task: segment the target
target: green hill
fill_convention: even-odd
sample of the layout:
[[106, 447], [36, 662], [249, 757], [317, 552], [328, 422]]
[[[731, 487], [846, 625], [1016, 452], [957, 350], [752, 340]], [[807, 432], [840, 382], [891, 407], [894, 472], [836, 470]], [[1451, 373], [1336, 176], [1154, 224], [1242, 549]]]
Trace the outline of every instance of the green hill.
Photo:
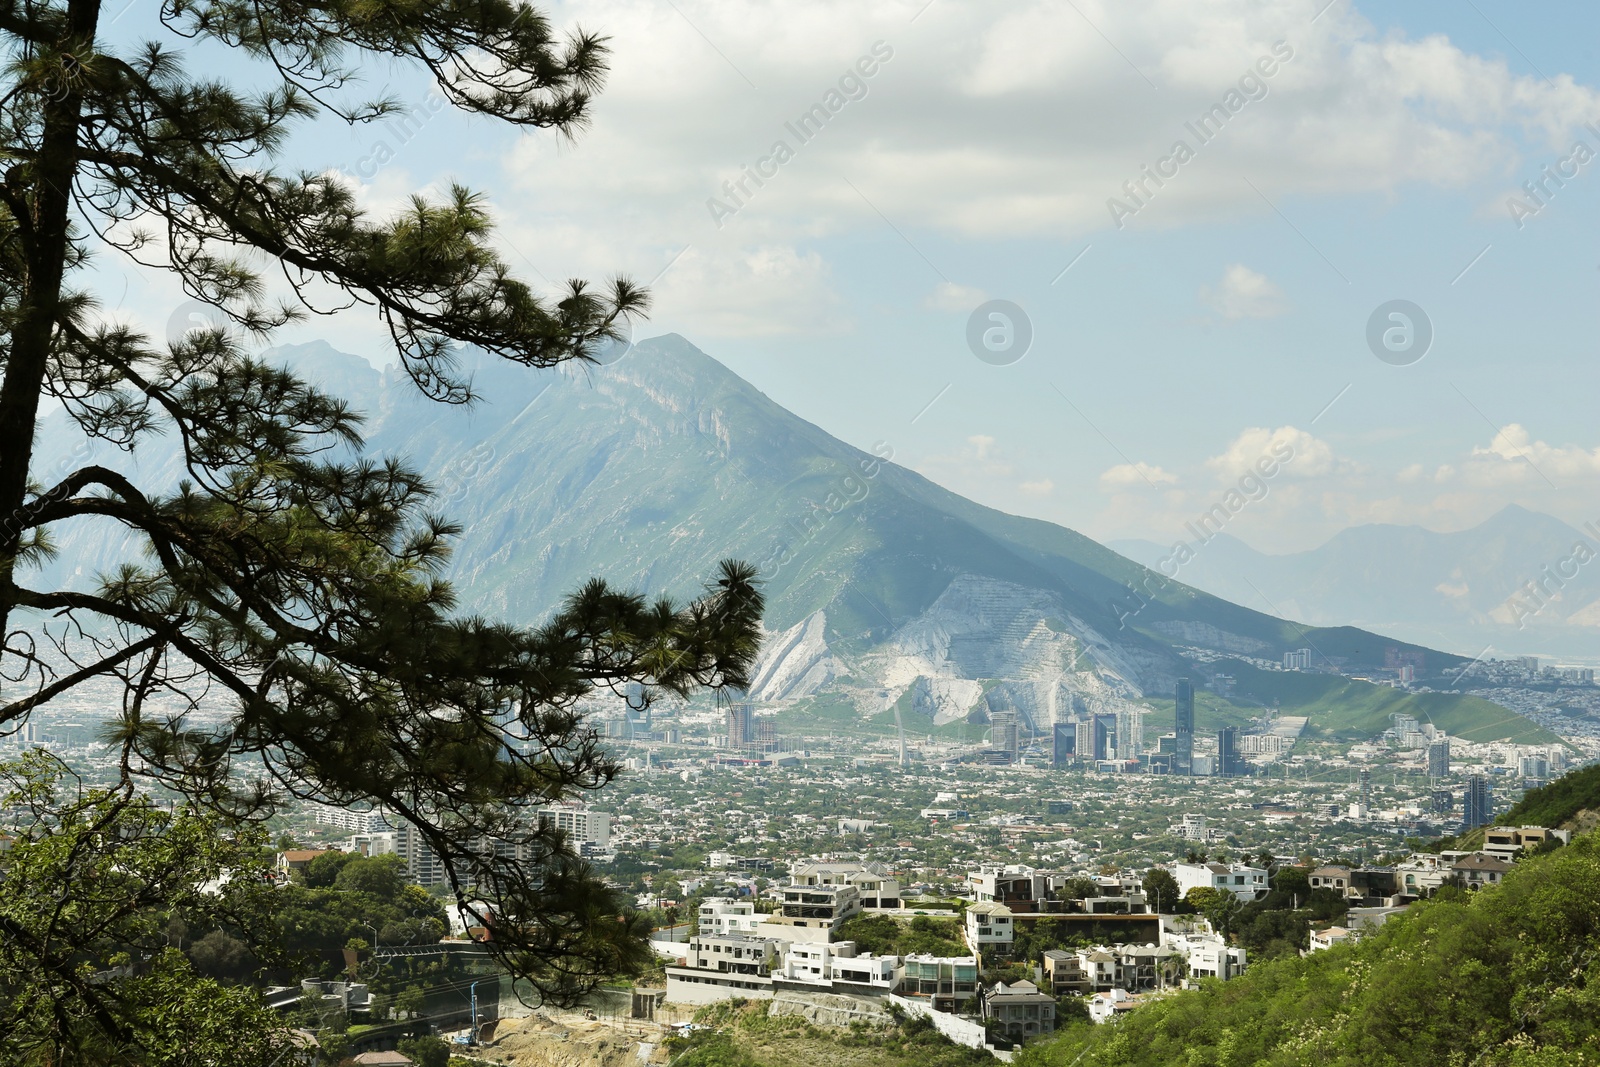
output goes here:
[[1451, 890], [1398, 916], [1355, 945], [1257, 964], [1233, 982], [1204, 981], [1202, 986], [1140, 1007], [1112, 1026], [1080, 1024], [1018, 1054], [1016, 1067], [1416, 1067], [1420, 1064], [1495, 1067], [1593, 1067], [1600, 1062], [1600, 838], [1588, 833], [1569, 846], [1519, 863], [1500, 887], [1471, 894]]
[[1600, 764], [1594, 764], [1571, 772], [1540, 788], [1527, 792], [1519, 802], [1500, 816], [1497, 822], [1503, 825], [1533, 825], [1559, 828], [1585, 811], [1600, 812]]
[[1417, 693], [1324, 673], [1264, 670], [1237, 660], [1228, 662], [1226, 670], [1236, 678], [1236, 696], [1279, 709], [1283, 714], [1309, 716], [1309, 733], [1343, 739], [1368, 738], [1391, 726], [1394, 715], [1407, 715], [1469, 742], [1484, 742], [1504, 739], [1519, 744], [1556, 744], [1562, 739], [1548, 730], [1498, 704], [1469, 694]]

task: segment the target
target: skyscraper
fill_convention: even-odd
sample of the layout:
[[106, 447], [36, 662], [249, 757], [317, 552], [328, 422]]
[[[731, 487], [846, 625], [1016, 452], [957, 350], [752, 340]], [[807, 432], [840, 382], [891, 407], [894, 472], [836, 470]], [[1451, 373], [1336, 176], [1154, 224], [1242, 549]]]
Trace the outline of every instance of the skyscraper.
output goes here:
[[753, 739], [752, 721], [753, 717], [753, 706], [747, 703], [735, 703], [729, 705], [726, 712], [727, 722], [727, 744], [730, 749], [743, 749], [749, 746]]
[[1191, 774], [1193, 761], [1194, 705], [1193, 685], [1188, 678], [1182, 678], [1177, 681], [1175, 699], [1175, 743], [1173, 766], [1173, 774]]
[[1142, 709], [1139, 705], [1128, 702], [1121, 705], [1115, 715], [1117, 746], [1117, 758], [1124, 761], [1141, 759], [1143, 754], [1143, 728]]
[[1053, 728], [1052, 764], [1056, 767], [1062, 767], [1071, 762], [1076, 749], [1076, 730], [1074, 724], [1066, 723], [1056, 723]]
[[1218, 731], [1218, 751], [1217, 774], [1221, 776], [1237, 776], [1245, 773], [1244, 761], [1239, 753], [1237, 739], [1237, 727], [1227, 726]]
[[1441, 739], [1430, 742], [1427, 748], [1427, 774], [1432, 779], [1438, 779], [1450, 775], [1450, 748], [1448, 739]]
[[1017, 761], [1020, 750], [1019, 726], [1018, 715], [1015, 711], [996, 711], [991, 715], [990, 747], [1007, 753], [1012, 763]]
[[1474, 774], [1469, 777], [1463, 796], [1463, 830], [1468, 831], [1490, 823], [1493, 817], [1492, 795], [1487, 775], [1481, 774]]
[[1076, 739], [1075, 746], [1076, 754], [1079, 759], [1098, 761], [1107, 759], [1108, 739], [1108, 722], [1114, 724], [1114, 717], [1097, 715], [1092, 715], [1087, 719], [1076, 724]]
[[1371, 802], [1371, 771], [1363, 768], [1358, 775], [1359, 796], [1360, 804], [1364, 810], [1370, 810]]

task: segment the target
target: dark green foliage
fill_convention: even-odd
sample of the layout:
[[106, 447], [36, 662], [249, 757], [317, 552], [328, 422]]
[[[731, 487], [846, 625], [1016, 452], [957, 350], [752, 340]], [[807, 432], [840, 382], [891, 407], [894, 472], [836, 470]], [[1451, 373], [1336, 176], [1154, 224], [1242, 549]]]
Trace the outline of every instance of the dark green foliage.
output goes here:
[[329, 888], [333, 886], [344, 866], [357, 858], [354, 854], [331, 849], [314, 858], [304, 871], [304, 884], [309, 887], [318, 888]]
[[1057, 892], [1058, 900], [1080, 900], [1099, 896], [1099, 890], [1097, 885], [1092, 879], [1080, 876], [1067, 880]]
[[1115, 1025], [1072, 1030], [1018, 1056], [1018, 1067], [1136, 1067], [1266, 1065], [1273, 1067], [1414, 1067], [1418, 1064], [1470, 1064], [1479, 1067], [1576, 1067], [1600, 1063], [1600, 846], [1592, 833], [1557, 851], [1519, 863], [1498, 889], [1440, 894], [1396, 917], [1356, 945], [1253, 965], [1243, 977], [1225, 983], [1212, 981], [1141, 1008]]
[[1533, 825], [1558, 828], [1584, 810], [1600, 811], [1600, 762], [1568, 773], [1544, 786], [1526, 793], [1519, 802], [1502, 814], [1496, 821], [1502, 825]]
[[386, 899], [395, 899], [406, 886], [404, 861], [397, 856], [391, 854], [374, 857], [360, 857], [352, 859], [341, 868], [334, 883], [336, 889], [348, 892], [362, 893]]
[[[490, 948], [547, 999], [567, 1002], [649, 956], [623, 902], [553, 828], [527, 824], [524, 811], [607, 784], [619, 772], [578, 710], [585, 696], [636, 681], [670, 694], [745, 684], [759, 646], [762, 600], [752, 567], [726, 561], [698, 599], [681, 605], [587, 582], [528, 630], [462, 614], [442, 572], [456, 526], [430, 509], [430, 489], [402, 457], [358, 457], [361, 419], [346, 403], [251, 354], [277, 327], [307, 315], [306, 292], [371, 310], [391, 335], [399, 362], [424, 397], [457, 405], [474, 399], [456, 364], [458, 343], [530, 368], [588, 359], [646, 308], [646, 294], [623, 278], [600, 290], [575, 280], [547, 297], [516, 279], [498, 253], [488, 205], [466, 188], [412, 200], [389, 218], [367, 216], [349, 185], [317, 168], [287, 172], [280, 161], [285, 141], [311, 117], [357, 124], [403, 110], [395, 99], [359, 99], [356, 75], [397, 65], [428, 73], [451, 104], [477, 116], [571, 133], [582, 125], [606, 67], [605, 41], [584, 31], [562, 36], [540, 12], [516, 0], [463, 0], [446, 4], [169, 0], [143, 25], [151, 40], [111, 44], [106, 0], [32, 0], [0, 9], [6, 85], [0, 100], [0, 427], [0, 630], [7, 687], [0, 728], [13, 733], [38, 705], [107, 680], [115, 687], [106, 734], [125, 778], [165, 788], [241, 825], [295, 799], [384, 806], [409, 823], [448, 867], [455, 894], [493, 897], [505, 921]], [[158, 338], [97, 315], [76, 274], [92, 254], [165, 268], [191, 297], [215, 308], [218, 327]], [[34, 454], [38, 416], [60, 407], [88, 442], [135, 452], [159, 437], [181, 445], [181, 483], [152, 485], [104, 465], [46, 470]], [[39, 569], [63, 523], [129, 550], [86, 588], [54, 588]], [[351, 863], [332, 877], [371, 897], [390, 893], [382, 869]], [[205, 66], [238, 80], [185, 70], [188, 48], [212, 49]], [[211, 943], [206, 966], [232, 967], [225, 944]], [[271, 301], [268, 280], [286, 274], [288, 303]], [[223, 719], [188, 717], [204, 694]]]
[[[228, 832], [217, 818], [186, 808], [166, 813], [130, 790], [81, 790], [48, 755], [31, 754], [18, 763], [0, 764], [0, 805], [20, 821], [13, 846], [3, 854], [4, 891], [0, 893], [0, 1062], [7, 1065], [158, 1064], [174, 1067], [223, 1063], [264, 1067], [280, 1062], [286, 1046], [275, 1014], [262, 1007], [256, 990], [215, 980], [240, 977], [253, 966], [240, 941], [269, 942], [272, 895], [261, 858], [266, 834], [256, 829]], [[170, 943], [176, 930], [209, 929], [233, 932], [208, 935], [190, 948], [194, 963]]]
[[450, 1059], [450, 1047], [445, 1041], [435, 1036], [428, 1035], [420, 1037], [400, 1039], [397, 1046], [398, 1051], [408, 1056], [420, 1067], [447, 1067]]
[[1151, 909], [1159, 912], [1172, 913], [1182, 901], [1182, 895], [1176, 879], [1169, 871], [1159, 868], [1151, 868], [1143, 878], [1141, 887]]

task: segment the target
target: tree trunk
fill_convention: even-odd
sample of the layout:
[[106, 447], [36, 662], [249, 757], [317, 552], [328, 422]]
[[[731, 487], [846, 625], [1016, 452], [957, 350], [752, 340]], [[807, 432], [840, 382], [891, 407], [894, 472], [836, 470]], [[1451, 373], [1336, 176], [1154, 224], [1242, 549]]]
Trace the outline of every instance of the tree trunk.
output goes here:
[[[78, 167], [78, 141], [82, 107], [81, 70], [58, 64], [62, 91], [46, 93], [39, 155], [28, 175], [32, 185], [31, 240], [25, 249], [27, 275], [0, 394], [0, 431], [5, 445], [0, 450], [0, 516], [6, 517], [0, 528], [0, 635], [5, 633], [13, 602], [15, 554], [22, 534], [24, 506], [38, 414], [60, 301], [68, 250], [72, 184]], [[92, 49], [101, 5], [100, 0], [71, 0], [68, 6], [68, 33], [59, 47], [65, 52], [87, 55]]]

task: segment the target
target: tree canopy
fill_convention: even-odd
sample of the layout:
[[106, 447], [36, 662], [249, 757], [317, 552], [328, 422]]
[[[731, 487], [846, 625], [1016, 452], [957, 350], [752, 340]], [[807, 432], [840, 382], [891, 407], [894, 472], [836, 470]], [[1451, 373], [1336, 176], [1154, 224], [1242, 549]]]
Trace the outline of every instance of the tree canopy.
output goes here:
[[[0, 630], [5, 636], [0, 731], [16, 731], [36, 707], [94, 681], [111, 678], [123, 691], [108, 731], [124, 778], [172, 790], [226, 819], [257, 819], [293, 799], [381, 805], [409, 823], [444, 863], [457, 893], [494, 898], [504, 919], [493, 949], [545, 997], [572, 998], [645, 955], [637, 928], [618, 919], [622, 905], [556, 831], [530, 818], [532, 808], [608, 783], [618, 771], [585, 721], [579, 703], [597, 689], [637, 681], [669, 693], [745, 684], [758, 647], [761, 598], [750, 567], [727, 561], [699, 599], [681, 605], [590, 582], [530, 630], [463, 613], [442, 574], [455, 525], [429, 510], [429, 488], [403, 458], [361, 456], [360, 413], [251, 351], [279, 326], [311, 314], [353, 309], [375, 314], [422, 395], [447, 404], [473, 401], [453, 354], [461, 343], [533, 368], [588, 358], [646, 308], [646, 294], [625, 278], [543, 294], [514, 277], [497, 251], [487, 203], [462, 187], [378, 219], [362, 211], [350, 182], [330, 172], [289, 172], [280, 159], [291, 130], [314, 119], [360, 125], [404, 110], [394, 98], [359, 96], [356, 77], [367, 64], [409, 65], [429, 75], [457, 110], [515, 125], [576, 133], [606, 69], [606, 41], [589, 31], [561, 32], [524, 2], [163, 0], [152, 38], [113, 47], [102, 38], [102, 0], [2, 0], [0, 33], [7, 63], [0, 103], [0, 427]], [[174, 275], [189, 295], [219, 310], [221, 327], [157, 339], [104, 315], [78, 280], [91, 255], [124, 256]], [[158, 434], [181, 445], [184, 481], [168, 491], [96, 463], [45, 475], [34, 449], [43, 411], [63, 410], [86, 438], [133, 451]], [[85, 588], [52, 587], [37, 580], [64, 523], [129, 543], [127, 558]], [[188, 49], [228, 49], [238, 83], [188, 72]], [[221, 723], [189, 715], [207, 698], [227, 711]]]

